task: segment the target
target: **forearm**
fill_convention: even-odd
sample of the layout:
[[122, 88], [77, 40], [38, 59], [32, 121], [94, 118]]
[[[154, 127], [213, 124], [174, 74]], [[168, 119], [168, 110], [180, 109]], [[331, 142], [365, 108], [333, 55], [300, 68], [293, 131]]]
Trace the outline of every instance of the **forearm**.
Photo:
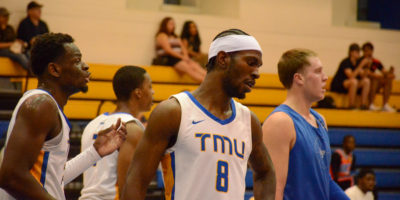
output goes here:
[[0, 48], [9, 48], [12, 44], [12, 42], [1, 42], [0, 44]]
[[261, 176], [254, 174], [254, 182], [253, 189], [255, 200], [275, 200], [276, 184], [275, 172], [273, 170], [269, 170], [265, 175]]
[[94, 147], [92, 145], [84, 151], [67, 162], [65, 170], [64, 179], [64, 184], [68, 184], [70, 182], [82, 173], [96, 162], [102, 158], [100, 156]]
[[7, 177], [1, 177], [1, 187], [5, 190], [16, 199], [28, 199], [47, 200], [51, 200], [56, 199], [46, 192], [46, 191], [36, 179], [31, 175], [29, 171], [21, 173], [19, 169], [19, 172], [7, 172]]
[[180, 59], [184, 59], [184, 55], [175, 51], [171, 50], [172, 51], [166, 52], [172, 56]]
[[[130, 182], [132, 181], [127, 180], [125, 187], [123, 189], [121, 197], [121, 200], [128, 200], [133, 199], [140, 200], [144, 200], [145, 198], [147, 187], [147, 183], [146, 185], [142, 184], [137, 184]], [[126, 190], [129, 190], [129, 192], [126, 192]]]

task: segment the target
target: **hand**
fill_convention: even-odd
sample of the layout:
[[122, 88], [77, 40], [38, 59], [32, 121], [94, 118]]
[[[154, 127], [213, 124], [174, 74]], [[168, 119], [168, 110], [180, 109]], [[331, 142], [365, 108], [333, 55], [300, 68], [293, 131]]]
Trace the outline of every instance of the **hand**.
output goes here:
[[100, 156], [103, 157], [112, 153], [120, 147], [125, 140], [126, 138], [127, 133], [125, 125], [125, 123], [121, 122], [121, 119], [119, 118], [116, 123], [116, 124], [106, 129], [99, 132], [98, 136], [93, 145]]
[[182, 60], [185, 61], [190, 61], [190, 59], [188, 55], [184, 55]]
[[363, 68], [369, 68], [372, 63], [372, 59], [371, 58], [367, 58], [367, 57], [363, 59], [361, 63], [361, 66], [363, 66]]
[[389, 70], [389, 73], [394, 74], [394, 67], [392, 65]]

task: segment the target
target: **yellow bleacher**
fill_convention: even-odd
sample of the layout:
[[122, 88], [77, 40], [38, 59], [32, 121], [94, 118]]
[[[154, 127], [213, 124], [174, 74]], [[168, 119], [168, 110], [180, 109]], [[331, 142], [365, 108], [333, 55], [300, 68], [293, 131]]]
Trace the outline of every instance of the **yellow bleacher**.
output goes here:
[[[86, 93], [79, 93], [72, 95], [69, 102], [65, 107], [65, 112], [68, 117], [72, 119], [92, 119], [97, 115], [106, 111], [111, 112], [116, 106], [112, 103], [115, 99], [111, 81], [114, 74], [122, 65], [89, 64], [91, 73], [91, 81], [88, 85], [90, 90]], [[400, 113], [390, 113], [366, 111], [360, 111], [333, 109], [316, 109], [327, 117], [328, 125], [335, 126], [368, 127], [375, 127], [400, 128]], [[264, 121], [275, 106], [280, 104], [285, 99], [286, 93], [279, 81], [277, 74], [261, 74], [260, 79], [257, 80], [256, 86], [251, 93], [246, 95], [246, 99], [238, 101], [246, 105], [259, 117], [260, 121]], [[153, 87], [155, 91], [154, 99], [156, 103], [166, 99], [173, 94], [183, 91], [193, 91], [198, 85], [186, 75], [180, 76], [172, 67], [158, 66], [143, 66], [150, 75], [153, 81]], [[26, 77], [26, 72], [21, 69], [15, 68], [12, 62], [7, 59], [0, 58], [0, 65], [2, 65], [0, 72], [0, 76], [11, 77]], [[395, 93], [391, 96], [390, 103], [400, 109], [400, 81], [396, 80], [393, 89]], [[328, 95], [333, 97], [337, 105], [341, 106], [345, 106], [347, 102], [346, 95], [331, 92], [327, 92]], [[37, 87], [37, 78], [29, 77], [31, 78], [21, 79], [26, 85], [26, 89], [32, 89]], [[381, 105], [382, 97], [378, 94], [375, 104]], [[150, 115], [147, 112], [146, 116]]]
[[[400, 128], [400, 114], [398, 113], [375, 112], [371, 111], [362, 111], [362, 112], [355, 110], [326, 109], [317, 108], [316, 110], [320, 113], [326, 118], [328, 126], [353, 127], [363, 127], [386, 128]], [[259, 106], [249, 106], [250, 110], [254, 112], [258, 117], [262, 123], [272, 111], [273, 111], [274, 107]], [[112, 112], [116, 108], [115, 104], [110, 101], [106, 101], [102, 105], [99, 110], [99, 114], [106, 112]], [[151, 111], [144, 114], [148, 118]], [[151, 110], [153, 110], [158, 104], [153, 105]]]

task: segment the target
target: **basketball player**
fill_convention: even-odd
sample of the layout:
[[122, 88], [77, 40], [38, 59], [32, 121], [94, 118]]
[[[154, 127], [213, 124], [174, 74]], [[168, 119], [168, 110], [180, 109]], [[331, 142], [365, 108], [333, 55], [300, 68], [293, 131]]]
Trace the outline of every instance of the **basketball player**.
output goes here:
[[273, 111], [271, 115], [266, 119], [263, 125], [264, 142], [270, 152], [276, 171], [277, 182], [276, 193], [276, 200], [306, 199], [309, 200], [348, 199], [343, 192], [330, 177], [329, 170], [331, 156], [331, 152], [326, 123], [323, 117], [311, 108], [312, 104], [324, 98], [325, 89], [327, 78], [325, 74], [320, 60], [314, 52], [304, 49], [294, 49], [286, 52], [282, 55], [278, 64], [278, 72], [280, 80], [287, 90], [287, 97], [285, 101]]
[[80, 91], [84, 92], [88, 90], [87, 84], [89, 77], [88, 66], [81, 59], [82, 55], [78, 47], [74, 44], [71, 36], [59, 33], [39, 35], [31, 51], [31, 66], [32, 70], [38, 78], [38, 88], [27, 91], [19, 101], [13, 113], [8, 131], [3, 161], [0, 171], [0, 186], [6, 191], [0, 191], [0, 199], [33, 199], [37, 200], [48, 199], [65, 199], [63, 188], [69, 182], [104, 156], [109, 154], [116, 150], [124, 141], [126, 132], [125, 125], [119, 120], [113, 125], [106, 129], [98, 132], [98, 137], [92, 146], [71, 160], [67, 162], [69, 147], [69, 137], [70, 125], [68, 120], [63, 113], [63, 108], [70, 95]]
[[197, 200], [211, 199], [227, 200], [243, 199], [245, 190], [245, 177], [248, 160], [254, 172], [254, 191], [256, 199], [273, 199], [275, 192], [275, 178], [273, 166], [266, 148], [262, 142], [262, 132], [260, 124], [257, 118], [248, 108], [233, 100], [232, 97], [245, 98], [245, 94], [250, 91], [259, 75], [258, 69], [262, 64], [262, 51], [256, 39], [240, 30], [230, 29], [217, 35], [210, 47], [206, 78], [194, 92], [185, 92], [175, 95], [163, 102], [155, 109], [150, 117], [146, 131], [136, 150], [123, 192], [122, 199], [133, 199], [140, 200], [145, 198], [146, 189], [155, 172], [160, 161], [162, 165], [166, 199], [184, 200], [188, 199]]
[[154, 93], [151, 86], [151, 81], [150, 77], [143, 68], [132, 66], [126, 66], [119, 69], [114, 76], [113, 81], [114, 92], [117, 98], [117, 107], [113, 113], [105, 113], [99, 116], [90, 122], [85, 129], [82, 135], [82, 152], [91, 146], [97, 136], [96, 133], [100, 130], [113, 124], [120, 118], [126, 124], [127, 134], [127, 138], [119, 150], [105, 157], [90, 168], [84, 172], [83, 179], [84, 187], [81, 192], [80, 200], [87, 199], [112, 200], [119, 199], [119, 188], [122, 188], [125, 182], [128, 167], [137, 144], [143, 133], [144, 129], [143, 125], [137, 118], [140, 113], [150, 110], [152, 103], [152, 96]]

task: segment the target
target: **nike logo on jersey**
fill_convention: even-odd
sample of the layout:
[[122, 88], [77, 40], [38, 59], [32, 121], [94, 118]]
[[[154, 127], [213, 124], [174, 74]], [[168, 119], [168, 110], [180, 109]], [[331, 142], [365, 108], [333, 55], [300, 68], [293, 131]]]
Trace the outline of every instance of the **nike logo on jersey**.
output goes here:
[[205, 120], [195, 121], [193, 119], [192, 124], [197, 124], [204, 121]]

